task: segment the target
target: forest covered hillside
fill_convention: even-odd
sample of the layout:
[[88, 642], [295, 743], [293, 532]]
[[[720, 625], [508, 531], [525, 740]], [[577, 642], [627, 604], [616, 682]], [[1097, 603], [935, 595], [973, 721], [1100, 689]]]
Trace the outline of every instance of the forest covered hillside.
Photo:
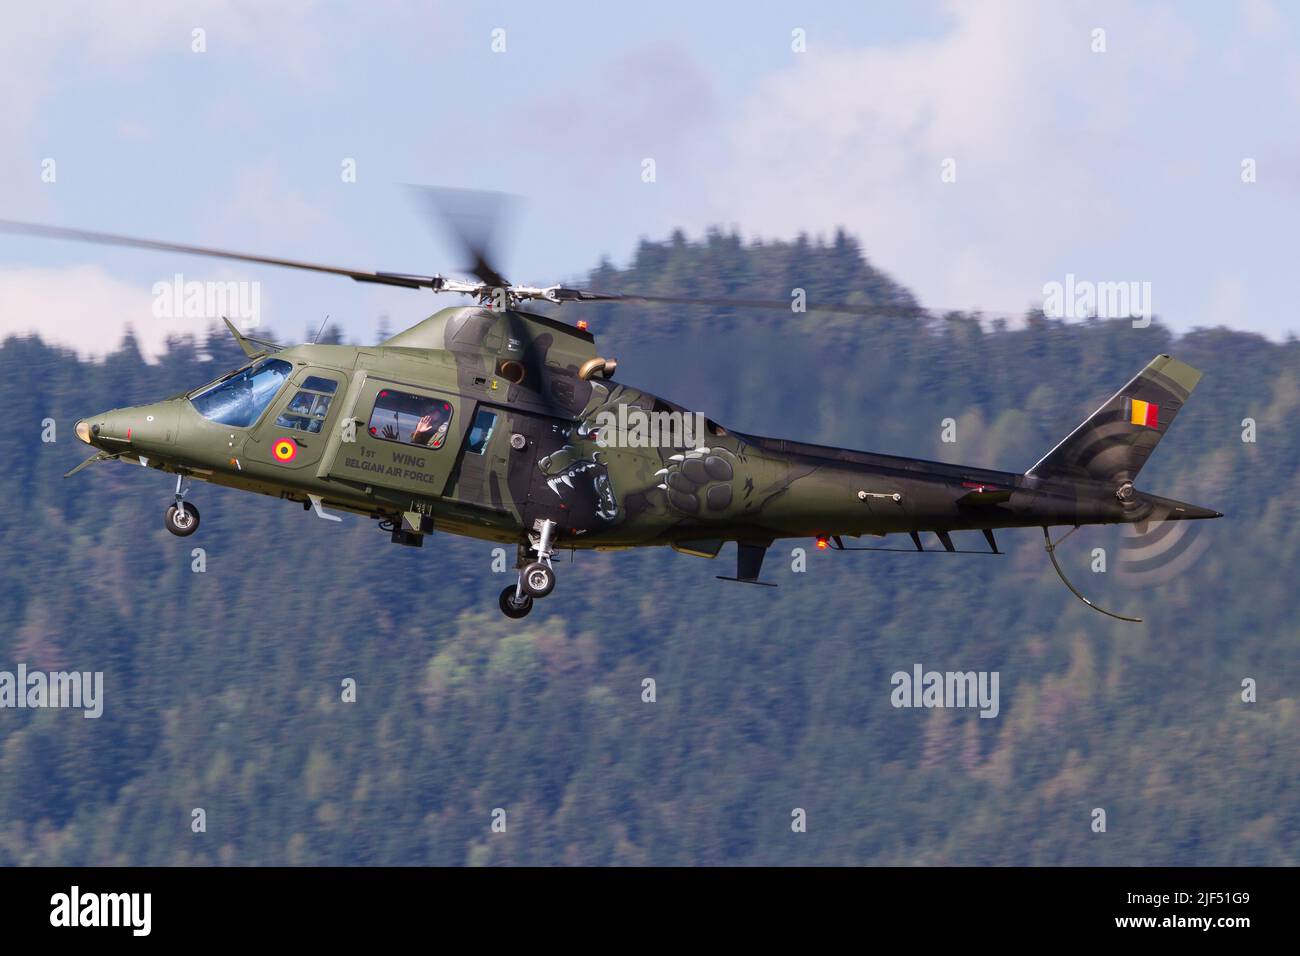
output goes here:
[[[743, 432], [1023, 471], [1159, 352], [1202, 369], [1203, 381], [1142, 473], [1139, 488], [1221, 510], [1227, 517], [1195, 526], [1187, 564], [1126, 577], [1122, 530], [1083, 528], [1058, 553], [1066, 570], [1097, 603], [1147, 618], [1135, 626], [1089, 612], [1055, 578], [1036, 529], [999, 533], [1006, 556], [820, 553], [807, 541], [776, 543], [764, 568], [777, 590], [715, 581], [735, 568], [730, 545], [715, 563], [663, 550], [563, 556], [558, 589], [524, 621], [504, 620], [495, 601], [508, 576], [493, 570], [492, 545], [432, 535], [421, 550], [393, 547], [371, 521], [350, 515], [335, 525], [286, 502], [195, 484], [204, 524], [195, 538], [176, 539], [162, 528], [172, 482], [154, 471], [113, 462], [61, 479], [87, 453], [71, 431], [80, 416], [180, 393], [239, 365], [243, 356], [226, 335], [209, 329], [146, 365], [130, 340], [100, 363], [26, 337], [0, 345], [0, 402], [11, 424], [0, 433], [0, 669], [103, 671], [103, 717], [64, 710], [0, 710], [0, 864], [1295, 864], [1300, 861], [1300, 605], [1294, 581], [1300, 548], [1300, 345], [1220, 328], [1175, 335], [1157, 321], [1142, 329], [1125, 320], [989, 322], [968, 314], [882, 318], [595, 305], [582, 312], [619, 377]], [[644, 243], [627, 269], [602, 264], [585, 281], [595, 289], [790, 299], [914, 305], [911, 295], [869, 264], [852, 239], [758, 244], [721, 234]], [[892, 707], [891, 674], [914, 668], [999, 672], [999, 713]], [[267, 316], [272, 327], [297, 330], [303, 318]], [[1094, 809], [1106, 810], [1106, 833], [1093, 832]], [[796, 808], [806, 811], [806, 833], [791, 829]], [[192, 831], [194, 809], [204, 809], [206, 832]], [[955, 443], [941, 440], [944, 419], [955, 422]]]

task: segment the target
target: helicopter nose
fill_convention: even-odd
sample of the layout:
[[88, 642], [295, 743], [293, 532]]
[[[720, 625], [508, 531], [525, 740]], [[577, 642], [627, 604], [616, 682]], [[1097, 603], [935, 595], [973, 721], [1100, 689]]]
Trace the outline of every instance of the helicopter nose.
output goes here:
[[122, 409], [99, 414], [79, 421], [74, 430], [79, 439], [93, 446], [108, 450], [121, 451], [129, 445], [132, 438], [131, 409]]
[[74, 429], [78, 440], [110, 452], [147, 451], [168, 443], [172, 437], [171, 421], [173, 412], [167, 402], [113, 410], [78, 421]]

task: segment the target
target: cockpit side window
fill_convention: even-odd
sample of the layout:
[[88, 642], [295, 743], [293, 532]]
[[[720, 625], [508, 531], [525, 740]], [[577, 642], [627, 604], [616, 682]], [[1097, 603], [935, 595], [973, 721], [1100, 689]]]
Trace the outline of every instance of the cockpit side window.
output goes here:
[[335, 381], [317, 376], [307, 376], [299, 389], [276, 420], [276, 426], [296, 429], [312, 433], [319, 433], [329, 412], [330, 407], [337, 385]]
[[271, 402], [292, 373], [293, 367], [289, 362], [279, 359], [267, 358], [240, 371], [191, 397], [191, 403], [199, 413], [209, 420], [233, 427], [248, 427], [255, 423]]

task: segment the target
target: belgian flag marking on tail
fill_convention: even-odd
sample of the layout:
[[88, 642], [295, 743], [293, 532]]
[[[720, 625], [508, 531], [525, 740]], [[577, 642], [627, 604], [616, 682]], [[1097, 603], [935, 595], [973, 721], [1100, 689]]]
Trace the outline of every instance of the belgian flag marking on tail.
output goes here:
[[1159, 423], [1159, 406], [1155, 403], [1130, 398], [1129, 422], [1134, 425], [1157, 428]]

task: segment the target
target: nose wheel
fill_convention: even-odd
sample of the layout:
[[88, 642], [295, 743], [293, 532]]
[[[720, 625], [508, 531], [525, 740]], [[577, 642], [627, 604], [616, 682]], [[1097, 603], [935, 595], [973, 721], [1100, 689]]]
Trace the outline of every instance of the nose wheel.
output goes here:
[[193, 505], [183, 501], [179, 506], [175, 505], [169, 506], [165, 514], [165, 526], [169, 532], [180, 537], [190, 536], [198, 529], [200, 518], [197, 508]]
[[511, 619], [521, 619], [531, 611], [533, 604], [533, 597], [526, 593], [521, 596], [518, 595], [516, 586], [512, 585], [505, 588], [501, 593], [499, 601], [502, 612]]
[[[548, 519], [539, 523], [538, 533], [530, 538], [531, 547], [520, 546], [519, 570], [518, 583], [503, 590], [500, 596], [500, 605], [503, 612], [512, 619], [522, 618], [531, 611], [534, 600], [545, 597], [553, 591], [556, 583], [556, 575], [551, 563], [553, 544], [557, 523]], [[526, 563], [529, 550], [536, 550], [537, 559]]]
[[184, 475], [178, 475], [175, 496], [175, 503], [168, 508], [165, 514], [165, 526], [169, 532], [179, 537], [186, 537], [197, 531], [200, 521], [198, 509], [193, 505], [183, 500], [188, 490], [188, 483]]

